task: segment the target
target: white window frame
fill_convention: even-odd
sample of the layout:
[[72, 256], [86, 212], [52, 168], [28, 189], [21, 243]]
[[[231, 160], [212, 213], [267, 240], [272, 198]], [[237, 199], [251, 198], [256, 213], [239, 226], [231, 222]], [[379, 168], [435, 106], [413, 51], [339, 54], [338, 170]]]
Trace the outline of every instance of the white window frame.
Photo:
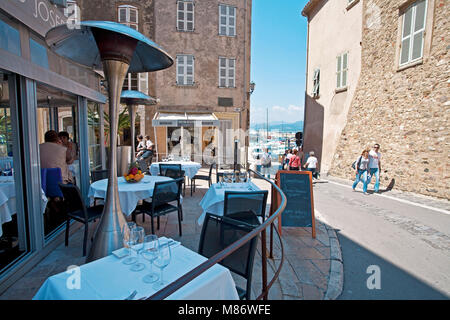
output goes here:
[[[236, 82], [235, 78], [236, 74], [236, 58], [219, 57], [219, 88], [236, 88]], [[222, 67], [221, 62], [222, 59], [226, 60], [225, 61], [225, 67]], [[225, 70], [225, 76], [222, 76], [221, 73], [222, 70]], [[222, 81], [220, 80], [225, 80], [225, 86], [221, 85]], [[233, 67], [230, 67], [230, 61], [233, 61]], [[234, 81], [232, 86], [230, 86], [230, 80]], [[233, 76], [230, 76], [230, 71], [233, 70]]]
[[313, 98], [318, 98], [320, 95], [320, 69], [318, 68], [314, 70], [313, 79], [313, 93], [312, 91]]
[[[428, 4], [428, 0], [424, 0], [425, 4], [423, 27], [417, 31], [414, 31], [416, 23], [416, 18], [417, 6], [419, 2], [423, 2], [420, 0], [413, 3], [405, 9], [402, 14], [402, 18], [401, 29], [402, 27], [400, 42], [399, 62], [399, 66], [402, 67], [414, 63], [423, 59], [424, 51], [425, 37], [425, 33], [427, 22]], [[419, 57], [414, 59], [412, 58], [414, 45], [414, 40], [415, 36], [420, 33], [422, 33], [422, 39], [421, 52]], [[412, 11], [410, 35], [405, 36], [405, 15], [411, 8]], [[408, 61], [402, 63], [403, 42], [406, 40], [409, 41]]]
[[[229, 5], [221, 4], [220, 3], [218, 8], [219, 12], [219, 35], [224, 36], [235, 37], [237, 34], [236, 25], [237, 7]], [[226, 17], [226, 22], [224, 26], [222, 23], [222, 17]], [[226, 13], [222, 15], [222, 7], [226, 7]], [[234, 15], [230, 15], [230, 8], [234, 8]], [[232, 25], [230, 22], [230, 18], [234, 18], [234, 22]], [[225, 33], [222, 33], [222, 27], [225, 27]], [[231, 34], [230, 29], [233, 28], [234, 32], [235, 33]]]
[[140, 78], [140, 74], [138, 73], [133, 73], [137, 75], [137, 87], [133, 88], [132, 85], [132, 73], [129, 73], [128, 73], [125, 78], [124, 80], [124, 84], [123, 88], [126, 90], [136, 90], [141, 91], [139, 90], [140, 84], [139, 82]]
[[[178, 31], [189, 32], [193, 32], [195, 29], [195, 5], [194, 1], [190, 0], [178, 0], [177, 3], [177, 24], [176, 26]], [[191, 13], [187, 8], [189, 3], [192, 3], [192, 21], [188, 20], [187, 15], [188, 17], [188, 13]], [[179, 9], [179, 3], [183, 3], [183, 10]], [[185, 26], [181, 29], [179, 28], [180, 22], [183, 22], [183, 26]], [[192, 23], [192, 29], [188, 29], [188, 23]], [[180, 13], [183, 13], [183, 19], [180, 19]]]
[[[117, 17], [118, 22], [122, 24], [126, 25], [136, 30], [139, 30], [139, 12], [138, 8], [130, 5], [120, 5], [122, 6], [118, 6]], [[130, 17], [132, 11], [135, 11], [136, 17], [136, 21], [131, 21]], [[121, 19], [121, 10], [125, 10], [126, 14], [125, 15], [125, 19], [123, 22]]]
[[[336, 58], [336, 85], [336, 89], [344, 89], [348, 87], [348, 52], [346, 52], [339, 55]], [[344, 85], [343, 83], [343, 76], [344, 72], [346, 75], [345, 79], [346, 81]], [[343, 67], [344, 63], [344, 55], [346, 58], [346, 66], [345, 68]]]
[[[191, 86], [195, 85], [195, 56], [191, 54], [178, 54], [176, 57], [176, 82], [177, 86]], [[192, 57], [192, 75], [188, 75], [187, 73], [187, 69], [189, 66], [187, 62], [189, 56]], [[188, 77], [189, 77], [192, 76], [192, 83], [188, 83]], [[180, 61], [179, 57], [183, 57], [183, 63], [181, 64], [179, 63]], [[183, 71], [181, 74], [179, 71], [179, 67], [183, 67]], [[178, 81], [181, 76], [183, 78], [183, 82], [181, 83]]]

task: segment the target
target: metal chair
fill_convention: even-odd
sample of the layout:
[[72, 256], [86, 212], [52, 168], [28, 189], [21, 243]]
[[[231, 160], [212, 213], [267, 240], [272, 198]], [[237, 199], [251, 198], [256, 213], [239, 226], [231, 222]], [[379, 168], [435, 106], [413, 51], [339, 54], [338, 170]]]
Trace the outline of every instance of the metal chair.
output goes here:
[[108, 170], [95, 170], [91, 171], [91, 178], [92, 182], [99, 181], [99, 180], [108, 179]]
[[161, 169], [161, 164], [160, 167], [160, 175], [169, 177], [174, 179], [183, 178], [183, 196], [185, 196], [185, 190], [186, 186], [185, 179], [185, 171], [181, 169], [181, 165], [174, 165], [176, 164], [170, 165], [171, 164], [167, 165], [163, 165], [163, 169]]
[[210, 187], [212, 183], [212, 178], [211, 180], [212, 172], [213, 168], [216, 167], [216, 163], [213, 163], [210, 165], [209, 174], [208, 176], [204, 175], [195, 175], [191, 180], [191, 197], [193, 190], [195, 193], [195, 181], [197, 180], [201, 180], [208, 181], [208, 187]]
[[[181, 221], [182, 215], [181, 192], [183, 177], [169, 181], [156, 182], [153, 192], [152, 198], [152, 202], [150, 203], [144, 200], [142, 205], [137, 206], [136, 210], [132, 214], [132, 220], [136, 222], [136, 215], [141, 213], [150, 215], [151, 219], [151, 231], [154, 235], [154, 223], [153, 218], [157, 216], [157, 228], [159, 231], [160, 223], [160, 217], [174, 211], [178, 211], [179, 235], [182, 236], [182, 228]], [[173, 202], [176, 201], [176, 206], [169, 203]]]
[[265, 214], [268, 194], [268, 190], [263, 190], [259, 191], [251, 191], [247, 192], [233, 191], [225, 191], [224, 200], [224, 216], [245, 222], [253, 226], [257, 226], [261, 224], [260, 217], [264, 223], [265, 219]]
[[166, 164], [160, 163], [159, 166], [160, 175], [162, 176], [166, 176], [166, 171], [169, 169], [173, 171], [177, 171], [181, 172], [182, 171], [181, 164]]
[[68, 246], [68, 240], [70, 224], [70, 220], [73, 219], [80, 222], [84, 224], [85, 226], [83, 245], [83, 256], [87, 255], [86, 254], [86, 249], [88, 233], [88, 227], [89, 223], [95, 219], [99, 218], [102, 214], [104, 205], [100, 205], [91, 207], [86, 207], [83, 202], [79, 188], [77, 186], [70, 184], [64, 184], [60, 183], [59, 186], [63, 194], [64, 198], [64, 204], [67, 216], [66, 225], [65, 242], [65, 246]]
[[[203, 224], [200, 239], [198, 253], [208, 258], [210, 258], [247, 234], [253, 229], [253, 227], [229, 218], [215, 215], [207, 213]], [[248, 242], [221, 261], [220, 264], [226, 267], [230, 270], [246, 279], [246, 290], [236, 286], [237, 291], [240, 299], [245, 299], [250, 300], [251, 294], [251, 284], [254, 258], [257, 246], [258, 237], [254, 237]]]

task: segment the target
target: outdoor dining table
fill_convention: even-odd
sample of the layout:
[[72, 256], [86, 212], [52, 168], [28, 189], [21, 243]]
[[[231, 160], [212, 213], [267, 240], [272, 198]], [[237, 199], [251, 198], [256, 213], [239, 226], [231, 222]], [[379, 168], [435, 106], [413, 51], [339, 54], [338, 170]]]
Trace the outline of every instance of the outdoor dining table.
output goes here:
[[223, 216], [223, 212], [225, 195], [225, 191], [234, 191], [245, 192], [260, 191], [261, 189], [256, 186], [253, 182], [249, 181], [250, 182], [236, 183], [218, 183], [212, 184], [202, 199], [199, 204], [202, 207], [203, 211], [198, 220], [198, 225], [202, 225], [204, 221], [207, 212], [210, 213], [221, 216]]
[[[130, 271], [130, 265], [123, 264], [121, 259], [112, 254], [103, 258], [83, 265], [77, 270], [63, 272], [50, 277], [46, 280], [35, 295], [33, 300], [122, 300], [127, 298], [134, 290], [138, 291], [134, 300], [150, 296], [156, 292], [152, 284], [143, 283], [143, 277], [149, 273], [149, 262], [141, 258], [141, 260], [146, 266], [144, 270], [136, 272]], [[235, 283], [228, 269], [217, 264], [170, 295], [167, 299], [172, 300], [238, 300], [239, 298], [235, 287]], [[179, 244], [170, 245], [172, 258], [169, 264], [163, 271], [163, 278], [170, 284], [208, 259]], [[160, 241], [168, 241], [170, 240], [161, 236]], [[157, 268], [153, 265], [153, 271], [159, 273]]]
[[152, 163], [150, 167], [150, 171], [153, 176], [159, 175], [160, 171], [159, 166], [159, 164], [181, 164], [181, 169], [185, 171], [185, 175], [190, 179], [191, 179], [196, 175], [198, 171], [201, 167], [201, 164], [196, 162], [190, 161], [169, 161], [165, 162], [158, 162]]
[[[161, 176], [152, 176], [146, 175], [138, 182], [132, 183], [126, 182], [125, 177], [118, 177], [118, 188], [120, 204], [122, 210], [124, 214], [129, 215], [136, 209], [139, 200], [143, 200], [152, 197], [154, 188], [156, 182], [173, 180], [173, 178]], [[105, 198], [107, 189], [108, 179], [102, 179], [91, 184], [89, 190], [88, 195], [91, 199], [91, 203], [95, 198]]]

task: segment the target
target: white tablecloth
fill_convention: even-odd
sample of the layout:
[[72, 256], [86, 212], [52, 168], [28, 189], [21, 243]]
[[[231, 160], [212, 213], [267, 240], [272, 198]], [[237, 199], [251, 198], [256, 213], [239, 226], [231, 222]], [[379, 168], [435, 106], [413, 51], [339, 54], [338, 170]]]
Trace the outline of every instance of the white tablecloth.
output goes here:
[[150, 171], [153, 176], [159, 175], [160, 171], [159, 166], [159, 164], [181, 164], [181, 168], [185, 171], [185, 175], [191, 179], [196, 175], [198, 171], [201, 167], [200, 163], [193, 162], [191, 161], [187, 162], [177, 161], [170, 161], [166, 162], [156, 162], [151, 164]]
[[[118, 177], [118, 186], [120, 205], [122, 210], [126, 215], [130, 215], [135, 209], [138, 203], [138, 201], [152, 197], [155, 184], [155, 182], [173, 180], [172, 178], [166, 177], [145, 175], [143, 179], [136, 183], [129, 183], [125, 181], [124, 177]], [[108, 179], [104, 179], [95, 182], [90, 185], [88, 196], [91, 198], [92, 202], [94, 198], [105, 198], [106, 195]]]
[[[47, 279], [32, 299], [37, 300], [121, 300], [127, 298], [135, 289], [137, 293], [134, 299], [150, 296], [156, 292], [151, 284], [143, 283], [142, 278], [149, 273], [149, 262], [141, 258], [146, 265], [144, 270], [137, 272], [130, 271], [130, 265], [123, 264], [121, 260], [111, 255], [84, 265], [80, 267], [80, 289], [69, 289], [66, 283], [71, 283], [72, 273], [63, 272]], [[181, 288], [167, 298], [171, 300], [189, 300], [238, 300], [234, 281], [228, 269], [220, 265], [216, 264], [198, 277]], [[208, 259], [182, 246], [177, 246], [171, 246], [172, 256], [171, 263], [163, 270], [164, 278], [170, 284]], [[159, 273], [159, 269], [153, 266], [153, 271]]]
[[[8, 222], [12, 220], [12, 215], [17, 213], [16, 206], [16, 194], [14, 178], [13, 176], [0, 176], [0, 237], [3, 233], [2, 228], [2, 224]], [[43, 190], [41, 188], [41, 212], [44, 214], [47, 203], [47, 199]]]
[[203, 212], [198, 220], [198, 224], [202, 225], [207, 212], [222, 216], [223, 214], [225, 191], [237, 191], [241, 192], [250, 191], [261, 191], [252, 181], [244, 183], [224, 183], [222, 187], [220, 184], [212, 184], [202, 199], [199, 204], [203, 208]]

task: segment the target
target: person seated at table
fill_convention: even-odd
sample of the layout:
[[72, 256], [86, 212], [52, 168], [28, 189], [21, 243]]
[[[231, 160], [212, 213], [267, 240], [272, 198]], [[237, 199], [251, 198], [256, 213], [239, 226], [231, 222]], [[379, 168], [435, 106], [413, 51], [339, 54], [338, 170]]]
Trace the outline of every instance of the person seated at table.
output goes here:
[[62, 175], [63, 183], [73, 183], [73, 179], [69, 170], [68, 165], [66, 161], [67, 157], [67, 148], [63, 146], [61, 141], [58, 136], [57, 132], [53, 130], [50, 130], [45, 133], [44, 138], [45, 142], [39, 145], [40, 158], [40, 162], [41, 168], [60, 168]]
[[150, 136], [146, 135], [148, 136], [145, 136], [145, 149], [142, 151], [144, 151], [141, 157], [141, 160], [146, 160], [144, 159], [151, 158], [153, 155], [153, 148], [154, 144], [153, 143], [150, 139]]
[[136, 150], [137, 151], [136, 158], [138, 158], [142, 156], [146, 148], [145, 142], [143, 137], [144, 136], [140, 135], [137, 137], [138, 143]]
[[67, 164], [71, 164], [78, 158], [77, 153], [77, 147], [76, 143], [72, 142], [69, 136], [68, 132], [62, 131], [58, 133], [58, 136], [61, 141], [62, 145], [67, 148], [66, 157], [66, 162]]

